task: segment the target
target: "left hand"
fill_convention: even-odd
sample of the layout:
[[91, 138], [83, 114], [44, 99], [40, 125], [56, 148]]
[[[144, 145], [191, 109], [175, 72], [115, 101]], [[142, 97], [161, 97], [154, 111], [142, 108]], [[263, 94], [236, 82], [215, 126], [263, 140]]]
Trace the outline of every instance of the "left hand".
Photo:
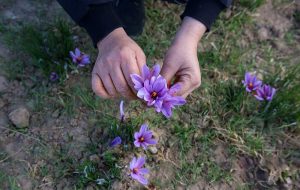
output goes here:
[[194, 90], [200, 86], [201, 82], [201, 76], [197, 52], [198, 43], [206, 30], [206, 28], [203, 24], [196, 20], [190, 17], [185, 17], [181, 27], [177, 33], [175, 38], [165, 57], [164, 62], [161, 73], [166, 79], [169, 84], [174, 78], [176, 83], [180, 84], [181, 88], [182, 89], [176, 94], [180, 96], [186, 97]]

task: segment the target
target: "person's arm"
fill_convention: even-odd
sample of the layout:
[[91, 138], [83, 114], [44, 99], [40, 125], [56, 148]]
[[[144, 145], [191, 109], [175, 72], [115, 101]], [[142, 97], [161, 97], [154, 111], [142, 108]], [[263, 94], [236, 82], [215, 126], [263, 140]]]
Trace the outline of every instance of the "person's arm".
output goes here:
[[187, 4], [184, 12], [181, 16], [182, 19], [187, 16], [193, 18], [197, 20], [206, 26], [207, 30], [209, 30], [211, 26], [216, 19], [220, 12], [231, 4], [232, 0], [189, 0]]
[[126, 34], [116, 13], [113, 4], [110, 0], [58, 0], [59, 2], [72, 18], [75, 22], [86, 29], [99, 51], [99, 53], [92, 72], [92, 89], [97, 95], [103, 98], [113, 98], [121, 96], [132, 99], [136, 97], [133, 83], [130, 78], [130, 74], [136, 73], [139, 74], [142, 67], [146, 63], [146, 59], [144, 53], [140, 47]]
[[210, 29], [211, 26], [220, 12], [224, 9], [230, 4], [230, 0], [190, 0], [187, 4], [186, 8], [184, 12], [181, 16], [183, 20], [181, 25], [177, 32], [175, 37], [169, 49], [166, 54], [163, 65], [161, 74], [165, 77], [168, 82], [175, 80], [175, 82], [180, 84], [181, 88], [180, 92], [177, 94], [185, 97], [189, 95], [192, 91], [200, 86], [201, 82], [201, 75], [197, 52], [198, 44], [202, 37], [205, 32]]
[[121, 22], [116, 13], [113, 4], [111, 0], [57, 0], [60, 4], [76, 23], [86, 29], [89, 35], [92, 39], [95, 46], [97, 45], [97, 43], [110, 33], [116, 29], [122, 26]]

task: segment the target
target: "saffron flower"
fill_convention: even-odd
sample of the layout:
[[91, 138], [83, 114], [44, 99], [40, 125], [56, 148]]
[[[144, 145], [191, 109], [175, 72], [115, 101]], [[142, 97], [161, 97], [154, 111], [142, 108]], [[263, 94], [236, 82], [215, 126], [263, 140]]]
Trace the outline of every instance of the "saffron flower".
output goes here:
[[148, 180], [145, 177], [145, 175], [149, 173], [149, 170], [147, 168], [143, 168], [143, 167], [145, 163], [145, 159], [144, 157], [140, 157], [138, 158], [134, 157], [130, 163], [130, 165], [131, 177], [135, 180], [136, 180], [141, 183], [141, 184], [146, 185], [148, 184]]
[[164, 99], [161, 107], [156, 107], [156, 111], [158, 112], [162, 112], [165, 117], [170, 118], [172, 115], [172, 109], [174, 109], [176, 105], [177, 106], [183, 105], [187, 102], [186, 101], [183, 97], [177, 96], [174, 95], [181, 89], [179, 88], [181, 88], [179, 84], [174, 84], [169, 90], [167, 95]]
[[89, 55], [85, 54], [82, 52], [77, 48], [76, 48], [74, 52], [70, 51], [70, 55], [74, 64], [75, 62], [79, 67], [83, 67], [87, 65], [88, 64], [90, 64], [90, 60]]
[[142, 147], [146, 150], [149, 145], [153, 145], [157, 144], [157, 142], [153, 137], [152, 131], [148, 130], [148, 128], [147, 124], [143, 124], [140, 129], [139, 132], [135, 132], [134, 137], [135, 138], [134, 145], [137, 147]]
[[51, 72], [49, 78], [52, 82], [53, 82], [59, 79], [59, 75], [55, 72]]
[[257, 100], [262, 101], [266, 100], [267, 101], [271, 101], [276, 92], [276, 91], [277, 90], [269, 85], [263, 85], [263, 86], [259, 88], [256, 90], [256, 94], [254, 95]]
[[160, 66], [161, 65], [157, 64], [151, 69], [145, 64], [142, 69], [142, 74], [141, 76], [136, 74], [131, 74], [130, 76], [134, 84], [134, 88], [138, 91], [145, 86], [144, 85], [145, 80], [151, 80], [152, 77], [158, 77], [160, 72]]
[[262, 81], [258, 80], [256, 76], [255, 75], [251, 75], [248, 71], [245, 75], [245, 80], [242, 81], [242, 82], [246, 88], [247, 93], [248, 92], [250, 92], [254, 91], [262, 85]]
[[146, 101], [148, 106], [152, 106], [153, 105], [156, 107], [161, 107], [163, 100], [166, 96], [168, 91], [167, 86], [166, 80], [161, 76], [156, 77], [154, 76], [149, 80], [147, 79], [144, 83], [144, 87], [139, 90], [137, 94], [138, 97], [145, 100]]
[[118, 145], [120, 145], [122, 141], [120, 137], [119, 136], [115, 138], [111, 141], [110, 146], [111, 147], [113, 148], [117, 146]]
[[123, 99], [120, 103], [120, 121], [123, 122], [124, 122], [125, 117], [124, 108], [124, 103]]
[[168, 118], [172, 116], [172, 109], [176, 106], [182, 105], [186, 103], [185, 99], [179, 96], [175, 96], [176, 92], [180, 89], [180, 85], [175, 85], [168, 90], [167, 82], [164, 77], [159, 74], [161, 69], [159, 64], [156, 64], [151, 70], [145, 64], [143, 67], [141, 76], [136, 74], [131, 74], [131, 78], [134, 84], [134, 88], [138, 91], [137, 96], [147, 102], [147, 106], [154, 106], [157, 112], [161, 112]]

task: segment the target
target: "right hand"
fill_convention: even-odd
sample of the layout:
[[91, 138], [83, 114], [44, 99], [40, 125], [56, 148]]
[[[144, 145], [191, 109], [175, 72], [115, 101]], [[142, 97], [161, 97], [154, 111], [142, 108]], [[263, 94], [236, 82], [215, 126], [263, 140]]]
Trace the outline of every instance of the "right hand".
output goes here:
[[145, 55], [143, 51], [126, 33], [123, 28], [118, 28], [113, 31], [101, 41], [97, 44], [99, 52], [97, 59], [92, 72], [92, 88], [95, 93], [99, 96], [103, 98], [115, 98], [121, 96], [128, 99], [132, 99], [136, 98], [136, 93], [133, 82], [131, 81], [130, 74], [140, 74], [142, 70], [143, 65], [146, 64], [146, 59]]

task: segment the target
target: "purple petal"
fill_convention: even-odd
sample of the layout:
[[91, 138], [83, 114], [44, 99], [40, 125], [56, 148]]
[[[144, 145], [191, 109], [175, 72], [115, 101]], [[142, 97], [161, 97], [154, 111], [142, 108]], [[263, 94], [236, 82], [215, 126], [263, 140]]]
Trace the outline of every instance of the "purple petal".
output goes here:
[[77, 47], [75, 50], [75, 56], [77, 57], [81, 56], [81, 52]]
[[143, 80], [139, 75], [135, 74], [131, 74], [130, 76], [132, 81], [133, 82], [135, 86], [134, 87], [137, 91], [145, 86], [144, 85], [143, 83], [145, 82]]
[[144, 142], [145, 143], [141, 143], [141, 147], [142, 146], [144, 150], [147, 150], [147, 146], [149, 146]]
[[153, 91], [152, 90], [152, 86], [149, 84], [152, 84], [150, 80], [145, 80], [144, 83], [144, 88], [149, 92]]
[[140, 170], [139, 168], [139, 173], [143, 175], [148, 174], [149, 173], [149, 169], [145, 168], [141, 168]]
[[245, 75], [245, 83], [248, 84], [251, 80], [252, 76], [248, 71]]
[[141, 145], [141, 143], [137, 140], [135, 141], [134, 142], [135, 147], [138, 147], [138, 149]]
[[71, 51], [69, 52], [72, 59], [76, 58], [75, 57], [75, 56], [74, 52]]
[[150, 71], [149, 67], [145, 64], [142, 69], [142, 78], [145, 80], [149, 78], [150, 78]]
[[135, 132], [134, 134], [134, 138], [137, 139], [141, 136], [140, 132]]
[[145, 163], [145, 158], [143, 157], [139, 157], [136, 162], [136, 168], [142, 168]]
[[156, 101], [154, 105], [156, 109], [160, 110], [162, 106], [163, 102], [163, 100], [160, 100]]
[[146, 124], [142, 124], [139, 132], [142, 134], [146, 132], [148, 129], [148, 125]]
[[176, 93], [181, 89], [181, 85], [178, 83], [174, 84], [169, 90], [169, 94], [171, 95], [174, 95]]
[[155, 139], [150, 139], [145, 142], [151, 145], [153, 145], [157, 144], [157, 141]]
[[136, 166], [136, 161], [137, 161], [136, 157], [133, 157], [132, 161], [130, 163], [130, 169], [133, 170]]
[[112, 140], [111, 144], [110, 142], [110, 147], [112, 147], [112, 148], [117, 146], [117, 145], [121, 144], [122, 141], [120, 137], [119, 136]]
[[254, 95], [254, 96], [257, 100], [262, 101], [265, 99], [257, 95]]
[[159, 64], [155, 64], [153, 68], [152, 69], [152, 76], [158, 77], [157, 76], [159, 75], [160, 71], [160, 65]]
[[131, 176], [131, 177], [139, 182], [144, 185], [147, 185], [148, 183], [147, 179], [143, 176], [141, 175], [137, 175], [132, 173]]
[[82, 57], [81, 64], [90, 64], [90, 61], [89, 56], [85, 55]]
[[144, 99], [144, 97], [147, 93], [148, 95], [148, 93], [145, 88], [146, 87], [142, 88], [138, 91], [137, 95], [139, 98]]
[[163, 115], [168, 118], [170, 118], [172, 115], [172, 111], [170, 106], [166, 106], [168, 107], [163, 107], [162, 110]]
[[123, 122], [125, 117], [124, 108], [123, 109], [124, 105], [124, 102], [123, 99], [120, 103], [120, 121]]

